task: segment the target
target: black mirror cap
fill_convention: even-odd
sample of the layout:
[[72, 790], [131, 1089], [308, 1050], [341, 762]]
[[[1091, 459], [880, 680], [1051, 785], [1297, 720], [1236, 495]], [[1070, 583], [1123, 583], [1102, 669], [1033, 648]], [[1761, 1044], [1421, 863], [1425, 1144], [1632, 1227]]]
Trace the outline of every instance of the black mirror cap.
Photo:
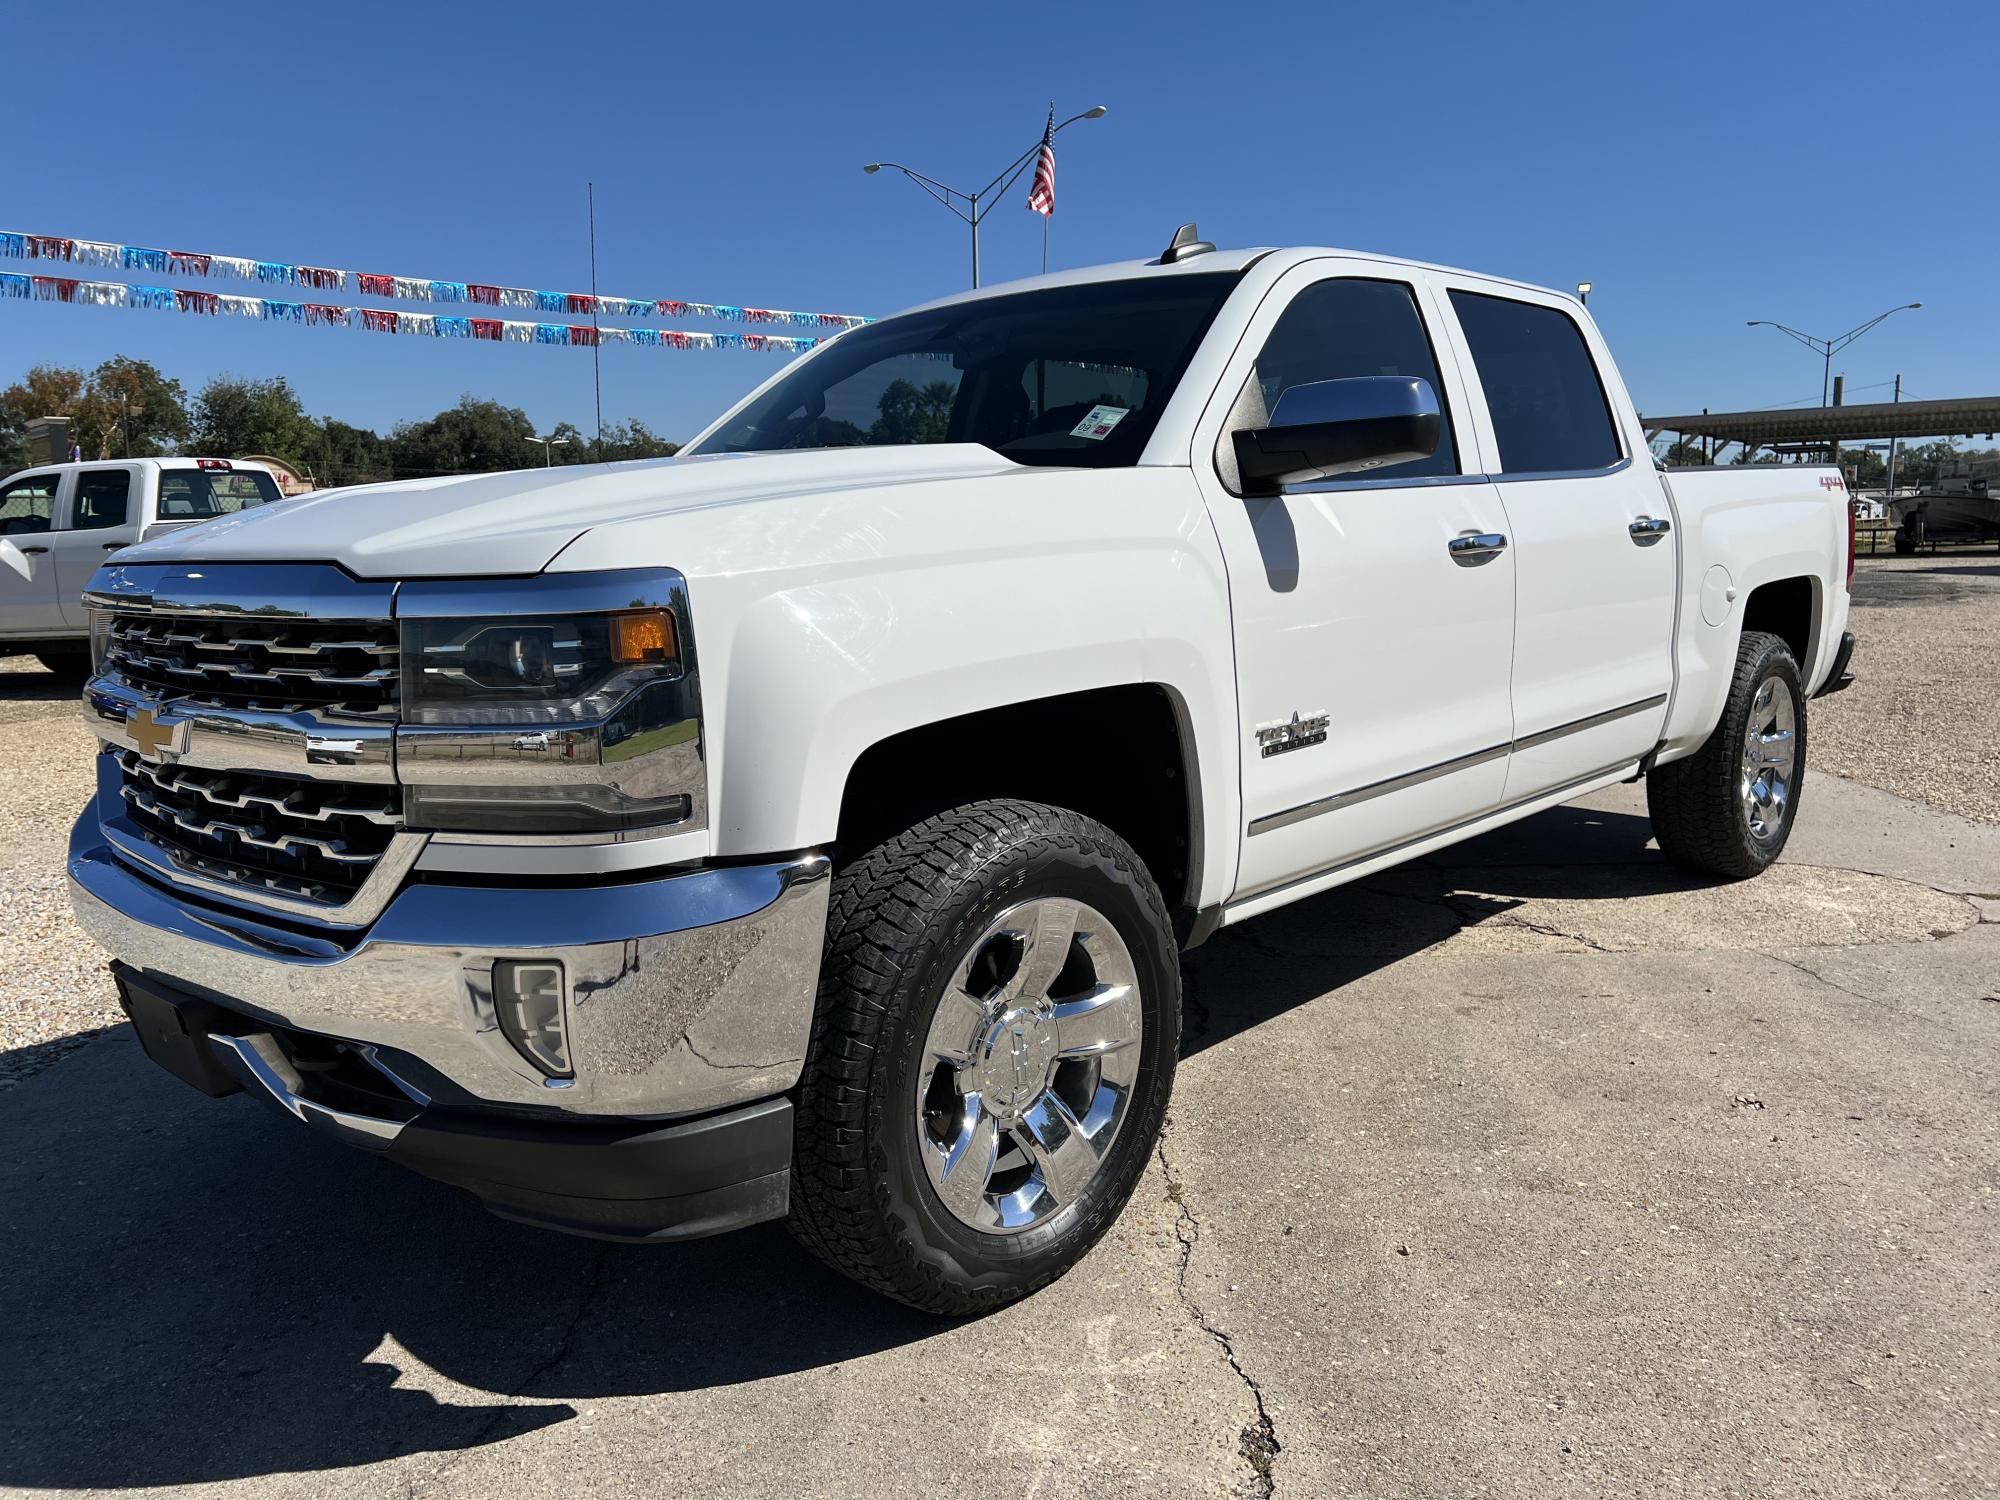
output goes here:
[[1356, 473], [1430, 457], [1435, 453], [1442, 434], [1441, 412], [1434, 390], [1424, 378], [1399, 376], [1366, 376], [1296, 385], [1283, 392], [1266, 428], [1234, 432], [1232, 440], [1245, 495], [1273, 495], [1289, 484]]

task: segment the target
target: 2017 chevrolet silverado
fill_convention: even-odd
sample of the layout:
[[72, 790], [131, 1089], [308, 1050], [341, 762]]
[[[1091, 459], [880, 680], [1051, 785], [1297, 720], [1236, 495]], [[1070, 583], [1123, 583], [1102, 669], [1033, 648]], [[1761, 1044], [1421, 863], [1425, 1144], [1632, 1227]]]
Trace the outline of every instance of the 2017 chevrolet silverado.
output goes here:
[[113, 955], [125, 1005], [151, 1057], [210, 1095], [248, 1088], [315, 1128], [472, 1191], [503, 1216], [588, 1235], [665, 1241], [782, 1216], [828, 1262], [895, 1298], [949, 1314], [993, 1308], [1060, 1275], [1102, 1234], [1135, 1188], [1164, 1119], [1181, 1034], [1179, 953], [1216, 930], [1614, 782], [1641, 777], [1664, 852], [1710, 875], [1754, 876], [1784, 848], [1803, 786], [1808, 700], [1848, 681], [1849, 505], [1833, 469], [1658, 470], [1599, 332], [1570, 297], [1486, 276], [1335, 250], [1215, 252], [1188, 229], [1159, 258], [980, 290], [844, 333], [767, 381], [673, 460], [399, 483], [251, 511], [119, 553], [88, 587], [96, 662], [83, 707], [103, 753], [68, 861], [79, 919]]

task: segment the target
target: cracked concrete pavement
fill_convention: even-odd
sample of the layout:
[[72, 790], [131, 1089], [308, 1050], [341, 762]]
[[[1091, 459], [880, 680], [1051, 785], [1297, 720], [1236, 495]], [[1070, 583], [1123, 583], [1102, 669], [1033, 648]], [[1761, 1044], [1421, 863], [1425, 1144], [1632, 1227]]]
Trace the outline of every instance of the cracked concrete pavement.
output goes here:
[[1716, 886], [1674, 873], [1651, 848], [1637, 790], [1623, 787], [1223, 933], [1189, 960], [1189, 1035], [1168, 1130], [1136, 1200], [1081, 1268], [1029, 1302], [976, 1323], [947, 1324], [896, 1308], [820, 1269], [773, 1227], [674, 1249], [609, 1248], [499, 1223], [460, 1194], [324, 1143], [242, 1098], [209, 1102], [149, 1066], [118, 1027], [0, 1096], [0, 1365], [17, 1376], [0, 1428], [0, 1492], [146, 1488], [224, 1496], [1079, 1493], [1122, 1495], [1975, 1494], [2000, 1476], [1999, 1356], [2000, 831], [1816, 774], [1785, 864], [1755, 883]]

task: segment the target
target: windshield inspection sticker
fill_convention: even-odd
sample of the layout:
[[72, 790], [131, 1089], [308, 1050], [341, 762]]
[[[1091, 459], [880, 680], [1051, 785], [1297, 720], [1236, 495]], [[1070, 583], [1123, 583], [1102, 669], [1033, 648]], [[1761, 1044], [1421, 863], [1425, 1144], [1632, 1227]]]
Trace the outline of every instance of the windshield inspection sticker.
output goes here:
[[1100, 404], [1094, 407], [1070, 433], [1075, 437], [1097, 440], [1106, 438], [1130, 409], [1110, 405]]

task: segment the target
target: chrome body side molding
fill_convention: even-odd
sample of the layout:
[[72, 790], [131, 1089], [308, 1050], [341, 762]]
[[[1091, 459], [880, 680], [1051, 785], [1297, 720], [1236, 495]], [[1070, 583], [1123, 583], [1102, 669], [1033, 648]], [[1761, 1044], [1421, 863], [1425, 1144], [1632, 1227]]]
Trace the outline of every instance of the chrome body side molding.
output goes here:
[[1651, 697], [1445, 761], [1252, 820], [1247, 831], [1253, 836], [1396, 792], [1614, 721], [1663, 706], [1668, 698], [1663, 693]]

